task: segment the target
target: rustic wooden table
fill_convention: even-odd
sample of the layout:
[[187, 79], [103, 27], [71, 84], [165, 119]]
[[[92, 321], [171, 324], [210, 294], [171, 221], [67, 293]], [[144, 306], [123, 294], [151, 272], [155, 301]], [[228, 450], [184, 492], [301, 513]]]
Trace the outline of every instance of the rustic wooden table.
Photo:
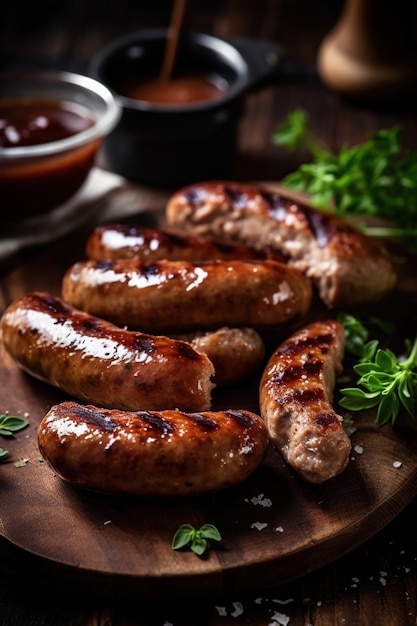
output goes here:
[[[5, 543], [1, 542], [0, 622], [2, 626], [225, 626], [287, 626], [375, 626], [409, 626], [417, 624], [417, 550], [415, 528], [417, 502], [413, 502], [373, 538], [341, 559], [336, 553], [332, 564], [275, 589], [264, 590], [262, 579], [254, 593], [199, 602], [192, 597], [177, 603], [151, 602], [114, 602], [74, 593], [68, 583], [38, 586], [34, 570], [26, 563], [24, 554], [17, 554]], [[362, 142], [371, 131], [401, 123], [406, 127], [406, 143], [417, 150], [416, 100], [410, 97], [384, 102], [348, 102], [326, 88], [318, 78], [315, 63], [318, 45], [339, 16], [343, 2], [328, 0], [313, 4], [308, 0], [193, 0], [188, 8], [187, 21], [192, 28], [225, 36], [240, 36], [269, 39], [281, 44], [283, 55], [279, 75], [274, 83], [249, 96], [240, 128], [239, 150], [234, 175], [239, 180], [279, 180], [299, 164], [302, 154], [289, 155], [272, 144], [271, 135], [277, 124], [292, 109], [302, 106], [309, 111], [312, 129], [320, 135], [331, 149], [338, 149], [342, 144]], [[84, 71], [91, 56], [104, 44], [132, 30], [167, 25], [171, 6], [168, 0], [97, 2], [42, 0], [36, 3], [20, 1], [5, 3], [0, 24], [0, 70], [21, 66], [67, 68]], [[159, 202], [160, 190], [145, 188], [150, 204]], [[12, 266], [17, 265], [38, 251], [34, 250], [12, 260]], [[0, 276], [3, 287], [8, 266]]]

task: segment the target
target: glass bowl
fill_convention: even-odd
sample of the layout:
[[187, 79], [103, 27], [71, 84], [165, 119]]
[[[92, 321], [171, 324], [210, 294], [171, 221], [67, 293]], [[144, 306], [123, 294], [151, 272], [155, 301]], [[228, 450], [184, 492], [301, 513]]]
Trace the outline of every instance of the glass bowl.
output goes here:
[[104, 138], [115, 128], [120, 118], [120, 106], [112, 91], [100, 82], [89, 77], [68, 72], [52, 73], [14, 73], [0, 74], [0, 221], [13, 221], [37, 217], [51, 211], [66, 202], [78, 192], [88, 177]]

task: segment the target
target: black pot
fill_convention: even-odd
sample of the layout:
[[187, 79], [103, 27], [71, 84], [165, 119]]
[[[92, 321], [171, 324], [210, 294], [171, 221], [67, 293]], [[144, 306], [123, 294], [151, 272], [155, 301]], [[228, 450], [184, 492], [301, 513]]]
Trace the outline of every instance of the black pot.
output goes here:
[[122, 107], [122, 117], [117, 127], [106, 139], [104, 145], [105, 156], [113, 170], [131, 180], [152, 185], [172, 187], [210, 178], [227, 178], [231, 173], [236, 151], [238, 123], [243, 111], [245, 93], [257, 88], [273, 77], [276, 72], [280, 55], [278, 46], [269, 42], [246, 40], [224, 40], [207, 34], [187, 32], [182, 35], [175, 66], [182, 72], [217, 75], [227, 87], [219, 99], [178, 106], [156, 104], [123, 96], [123, 87], [151, 75], [157, 76], [162, 64], [167, 34], [166, 30], [151, 30], [132, 34], [109, 45], [92, 59], [90, 73], [118, 94]]

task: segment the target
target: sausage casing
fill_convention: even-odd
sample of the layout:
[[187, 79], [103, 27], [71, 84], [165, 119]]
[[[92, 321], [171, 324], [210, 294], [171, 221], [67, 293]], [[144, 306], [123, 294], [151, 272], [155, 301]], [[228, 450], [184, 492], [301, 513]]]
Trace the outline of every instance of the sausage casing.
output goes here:
[[42, 455], [62, 478], [79, 487], [111, 493], [152, 496], [178, 496], [195, 495], [227, 488], [243, 481], [256, 469], [265, 456], [269, 440], [265, 425], [259, 416], [244, 410], [231, 410], [188, 414], [178, 411], [152, 411], [130, 412], [102, 409], [92, 406], [83, 406], [74, 402], [67, 402], [52, 407], [42, 420], [38, 430], [38, 443]]
[[310, 307], [312, 295], [310, 282], [300, 272], [274, 260], [256, 261], [211, 261], [199, 263], [190, 263], [183, 261], [163, 261], [146, 262], [128, 259], [80, 261], [69, 268], [64, 276], [62, 284], [62, 298], [73, 306], [110, 321], [118, 325], [153, 333], [176, 333], [217, 328], [224, 326], [236, 327], [271, 328], [306, 313]]
[[21, 297], [8, 307], [2, 317], [1, 324], [2, 338], [5, 348], [22, 368], [35, 377], [55, 386], [75, 398], [102, 406], [131, 410], [178, 408], [188, 411], [208, 410], [211, 406], [212, 377], [214, 373], [213, 365], [206, 355], [198, 353], [186, 342], [127, 331], [73, 308], [49, 294], [33, 293]]
[[263, 339], [255, 329], [249, 328], [235, 328], [223, 327], [212, 331], [200, 331], [177, 335], [173, 337], [189, 342], [196, 351], [205, 353], [213, 364], [215, 369], [214, 381], [217, 387], [232, 385], [259, 373], [264, 364], [265, 350]]
[[166, 206], [166, 218], [169, 226], [201, 236], [223, 237], [261, 249], [265, 246], [278, 250], [286, 256], [290, 265], [299, 269], [311, 279], [322, 299], [330, 307], [349, 307], [362, 303], [378, 301], [392, 290], [396, 281], [396, 275], [392, 260], [386, 249], [375, 240], [365, 235], [345, 220], [329, 212], [325, 212], [300, 203], [282, 194], [254, 185], [232, 182], [208, 181], [190, 185], [174, 193]]
[[266, 367], [260, 383], [260, 407], [261, 415], [265, 421], [272, 441], [293, 469], [305, 480], [312, 483], [320, 483], [335, 476], [345, 469], [348, 462], [351, 445], [350, 440], [343, 428], [342, 417], [335, 412], [331, 404], [336, 374], [341, 371], [345, 342], [344, 327], [336, 320], [325, 320], [312, 323], [294, 334], [274, 351]]
[[131, 258], [148, 261], [153, 260], [181, 260], [193, 262], [199, 262], [209, 260], [242, 260], [272, 258], [276, 260], [285, 261], [284, 256], [277, 251], [269, 250], [259, 250], [233, 241], [217, 240], [206, 237], [201, 237], [138, 225], [119, 223], [111, 223], [97, 226], [89, 236], [87, 240], [85, 250], [87, 258], [98, 260], [107, 259]]

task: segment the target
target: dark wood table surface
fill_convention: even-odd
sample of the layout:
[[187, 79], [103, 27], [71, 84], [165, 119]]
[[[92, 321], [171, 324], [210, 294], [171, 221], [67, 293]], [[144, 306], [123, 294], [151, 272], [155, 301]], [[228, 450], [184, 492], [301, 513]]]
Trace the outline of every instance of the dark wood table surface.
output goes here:
[[[246, 596], [195, 602], [192, 597], [178, 604], [154, 603], [114, 603], [91, 597], [78, 597], [65, 582], [54, 586], [54, 591], [43, 581], [40, 587], [32, 573], [29, 578], [24, 557], [19, 556], [18, 576], [11, 574], [10, 561], [18, 557], [8, 545], [1, 543], [0, 626], [244, 626], [286, 626], [404, 626], [417, 624], [417, 558], [416, 529], [417, 502], [413, 502], [372, 539], [342, 558], [335, 554], [333, 563], [318, 571], [278, 588], [265, 590], [260, 579], [258, 589]], [[279, 180], [298, 165], [301, 155], [285, 153], [271, 143], [271, 133], [289, 111], [300, 106], [308, 110], [313, 130], [320, 135], [331, 149], [339, 149], [342, 144], [362, 142], [371, 131], [401, 123], [406, 127], [406, 143], [417, 150], [417, 120], [415, 99], [408, 97], [385, 102], [351, 102], [338, 96], [321, 83], [316, 71], [316, 55], [319, 44], [339, 16], [343, 3], [337, 0], [191, 0], [187, 15], [188, 27], [222, 36], [239, 36], [273, 40], [281, 45], [283, 54], [280, 72], [274, 83], [248, 96], [240, 128], [239, 150], [234, 172], [235, 178], [242, 180]], [[40, 1], [7, 0], [2, 6], [0, 24], [0, 70], [21, 66], [67, 68], [84, 71], [90, 57], [106, 43], [133, 30], [168, 25], [171, 5], [169, 0], [111, 1], [104, 0]], [[147, 189], [150, 195], [158, 196], [158, 190]]]

